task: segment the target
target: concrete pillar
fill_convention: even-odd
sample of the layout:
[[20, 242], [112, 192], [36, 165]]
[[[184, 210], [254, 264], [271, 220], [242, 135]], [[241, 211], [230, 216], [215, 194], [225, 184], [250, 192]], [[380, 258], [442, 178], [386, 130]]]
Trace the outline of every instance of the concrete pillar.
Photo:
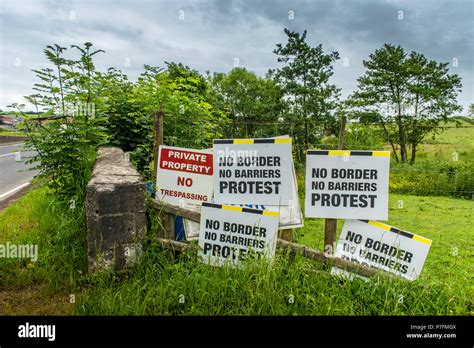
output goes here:
[[147, 228], [146, 205], [146, 187], [140, 175], [126, 158], [124, 152], [116, 147], [103, 147], [98, 150], [98, 154], [91, 179], [87, 186], [86, 208], [87, 226], [88, 264], [89, 273], [95, 271], [113, 267], [117, 271], [133, 265], [142, 250], [142, 244], [145, 239]]

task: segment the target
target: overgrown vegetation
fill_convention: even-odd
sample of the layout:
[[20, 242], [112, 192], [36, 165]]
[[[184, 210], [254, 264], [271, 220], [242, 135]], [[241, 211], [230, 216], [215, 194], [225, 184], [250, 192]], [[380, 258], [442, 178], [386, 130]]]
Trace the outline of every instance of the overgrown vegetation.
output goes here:
[[[417, 281], [411, 282], [389, 277], [375, 278], [369, 283], [359, 279], [351, 281], [332, 276], [319, 263], [279, 253], [273, 265], [249, 263], [242, 269], [217, 268], [201, 264], [192, 254], [182, 255], [176, 259], [170, 258], [169, 253], [161, 249], [154, 240], [157, 224], [151, 234], [145, 254], [135, 270], [125, 274], [107, 273], [88, 275], [84, 229], [81, 211], [67, 209], [43, 188], [32, 191], [21, 200], [0, 213], [0, 243], [39, 243], [39, 261], [32, 264], [29, 260], [5, 259], [0, 264], [0, 282], [2, 289], [20, 289], [33, 285], [47, 284], [49, 291], [44, 296], [45, 307], [51, 300], [50, 294], [58, 293], [75, 294], [74, 313], [85, 315], [97, 314], [172, 315], [448, 315], [473, 315], [472, 259], [470, 253], [474, 247], [473, 231], [469, 227], [469, 217], [474, 209], [472, 202], [447, 198], [423, 198], [392, 194], [390, 204], [391, 224], [419, 232], [434, 241], [423, 272]], [[305, 228], [298, 230], [297, 242], [321, 249], [323, 241], [323, 221], [319, 219], [307, 219]], [[458, 220], [453, 221], [452, 210], [457, 212]], [[68, 296], [63, 306], [69, 308], [70, 304]], [[400, 199], [404, 202], [403, 208], [399, 208]]]
[[23, 198], [0, 213], [0, 243], [5, 246], [7, 242], [14, 244], [27, 245], [34, 244], [38, 245], [38, 259], [34, 263], [30, 259], [4, 258], [0, 261], [0, 283], [2, 287], [21, 287], [37, 283], [46, 283], [52, 291], [57, 291], [63, 288], [74, 288], [78, 279], [85, 274], [87, 267], [86, 238], [84, 212], [84, 208], [80, 206], [72, 208], [68, 204], [57, 199], [50, 189], [41, 185], [26, 194]]
[[[35, 84], [34, 88], [38, 93], [26, 97], [27, 101], [34, 105], [39, 114], [40, 107], [44, 111], [40, 116], [23, 114], [25, 121], [22, 126], [28, 137], [25, 146], [35, 154], [29, 161], [36, 164], [40, 177], [47, 178], [47, 185], [54, 190], [55, 194], [65, 200], [84, 201], [85, 187], [90, 176], [97, 146], [106, 143], [107, 135], [103, 126], [103, 119], [101, 113], [95, 113], [95, 106], [98, 100], [97, 93], [97, 83], [95, 69], [93, 62], [93, 56], [103, 51], [99, 50], [92, 51], [92, 43], [85, 43], [83, 48], [72, 44], [71, 48], [79, 52], [79, 57], [74, 59], [64, 57], [66, 48], [58, 45], [48, 46], [44, 51], [49, 62], [54, 68], [45, 68], [34, 71], [41, 82]], [[17, 109], [21, 111], [22, 105], [14, 104]]]
[[[63, 199], [81, 201], [97, 146], [106, 144], [118, 146], [130, 153], [132, 161], [147, 180], [153, 181], [152, 169], [154, 129], [153, 123], [155, 111], [160, 110], [165, 114], [164, 138], [167, 145], [201, 148], [209, 148], [214, 138], [264, 137], [288, 134], [295, 139], [294, 155], [297, 167], [304, 164], [304, 153], [309, 147], [322, 146], [335, 147], [340, 118], [347, 115], [357, 120], [347, 128], [346, 147], [350, 149], [377, 149], [390, 145], [396, 163], [406, 163], [408, 149], [412, 152], [410, 163], [415, 164], [415, 156], [424, 139], [441, 133], [440, 123], [460, 108], [454, 100], [461, 85], [459, 76], [448, 74], [447, 64], [427, 60], [423, 55], [412, 51], [408, 56], [400, 46], [385, 45], [371, 55], [369, 60], [364, 62], [368, 72], [359, 79], [360, 88], [348, 101], [341, 101], [339, 94], [340, 90], [330, 80], [333, 74], [333, 65], [339, 58], [338, 52], [325, 53], [321, 44], [313, 48], [307, 41], [306, 32], [300, 33], [284, 29], [288, 42], [277, 44], [274, 52], [280, 65], [262, 78], [243, 68], [235, 68], [228, 73], [203, 74], [179, 63], [166, 62], [164, 68], [145, 65], [143, 73], [133, 82], [120, 70], [111, 67], [105, 72], [97, 71], [93, 62], [95, 55], [105, 53], [88, 42], [81, 46], [73, 45], [68, 49], [59, 45], [47, 46], [44, 52], [52, 67], [34, 70], [40, 82], [35, 84], [36, 93], [25, 98], [36, 108], [36, 114], [22, 111], [24, 105], [12, 105], [22, 112], [25, 119], [23, 130], [29, 135], [28, 148], [37, 150], [36, 159], [42, 176], [52, 179], [47, 183]], [[470, 167], [463, 165], [445, 169], [449, 175], [438, 183], [443, 186], [455, 170], [455, 189], [450, 186], [446, 193], [469, 189], [469, 185], [457, 185]], [[401, 190], [419, 169], [400, 167], [407, 176], [401, 176], [394, 188], [398, 192], [417, 193], [416, 189]], [[414, 114], [407, 107], [415, 104]]]
[[91, 281], [89, 290], [76, 306], [76, 313], [82, 315], [118, 315], [320, 315], [436, 315], [468, 314], [467, 310], [468, 298], [463, 295], [454, 298], [445, 284], [424, 284], [420, 282], [409, 283], [399, 280], [382, 277], [373, 279], [368, 283], [363, 280], [357, 279], [352, 281], [332, 276], [318, 264], [313, 263], [298, 257], [294, 259], [278, 253], [271, 267], [264, 263], [245, 263], [241, 269], [217, 268], [206, 266], [194, 258], [182, 257], [177, 263], [170, 262], [158, 252], [149, 250], [140, 265], [129, 278], [120, 279], [111, 275], [99, 277]]

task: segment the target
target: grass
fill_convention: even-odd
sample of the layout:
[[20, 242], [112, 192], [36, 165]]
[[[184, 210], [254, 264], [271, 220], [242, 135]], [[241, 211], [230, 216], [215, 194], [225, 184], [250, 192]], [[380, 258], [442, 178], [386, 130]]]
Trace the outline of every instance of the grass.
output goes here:
[[[216, 268], [204, 265], [191, 255], [183, 255], [173, 260], [157, 246], [152, 237], [141, 262], [133, 272], [122, 274], [105, 273], [90, 275], [86, 274], [86, 265], [84, 223], [81, 211], [65, 209], [44, 187], [29, 192], [26, 196], [0, 213], [0, 243], [39, 243], [39, 260], [32, 265], [28, 260], [0, 259], [0, 300], [4, 305], [2, 313], [23, 313], [13, 308], [18, 299], [9, 299], [5, 294], [17, 293], [33, 286], [42, 295], [28, 294], [21, 296], [46, 313], [71, 313], [83, 315], [121, 314], [126, 315], [319, 315], [459, 315], [474, 314], [472, 277], [473, 231], [469, 225], [474, 202], [441, 197], [429, 198], [399, 195], [392, 195], [390, 203], [390, 218], [389, 223], [433, 239], [433, 245], [420, 278], [413, 282], [384, 277], [374, 278], [369, 282], [357, 279], [351, 281], [333, 276], [319, 263], [278, 253], [272, 266], [262, 263], [248, 263], [241, 269]], [[321, 249], [323, 236], [322, 219], [306, 219], [306, 226], [298, 231], [297, 241]], [[76, 294], [76, 305], [71, 305], [67, 300], [70, 293]], [[21, 307], [32, 308], [32, 304], [21, 302]], [[403, 200], [403, 208], [398, 208], [399, 200]]]
[[72, 210], [65, 204], [58, 201], [47, 188], [41, 187], [32, 190], [19, 200], [0, 213], [0, 244], [8, 242], [18, 244], [38, 244], [38, 262], [32, 262], [28, 259], [0, 259], [0, 286], [22, 286], [37, 283], [46, 283], [52, 291], [62, 288], [74, 286], [76, 280], [87, 264], [87, 257], [85, 251], [85, 225], [84, 212], [79, 206]]
[[408, 283], [398, 279], [374, 278], [369, 283], [358, 279], [350, 281], [332, 276], [319, 265], [299, 258], [292, 259], [284, 255], [277, 255], [272, 268], [265, 264], [248, 263], [241, 269], [214, 268], [199, 263], [196, 259], [187, 257], [176, 263], [169, 262], [157, 252], [149, 251], [138, 269], [128, 279], [119, 279], [111, 275], [99, 277], [90, 283], [86, 295], [82, 296], [76, 307], [76, 314], [117, 315], [305, 315], [418, 315], [441, 314], [466, 314], [466, 308], [463, 299], [453, 295], [441, 284], [434, 286], [426, 286], [419, 282]]
[[456, 127], [456, 123], [450, 122], [445, 125], [440, 126], [449, 127], [438, 134], [431, 134], [426, 137], [419, 146], [419, 150], [417, 154], [419, 160], [427, 159], [432, 160], [453, 162], [462, 161], [472, 161], [474, 157], [474, 125], [473, 123], [462, 120], [458, 122], [461, 127]]
[[474, 123], [461, 120], [458, 125], [462, 127], [456, 127], [456, 123], [452, 122], [449, 122], [445, 125], [441, 124], [440, 127], [450, 127], [435, 136], [431, 135], [427, 136], [423, 142], [427, 144], [456, 144], [474, 146]]
[[424, 196], [444, 196], [459, 197], [471, 199], [474, 197], [474, 177], [472, 173], [474, 169], [474, 125], [462, 119], [461, 125], [469, 128], [455, 128], [455, 122], [448, 123], [449, 128], [436, 136], [434, 141], [429, 135], [419, 146], [416, 163], [412, 165], [404, 164], [397, 164], [392, 161], [390, 179], [390, 190], [394, 193]]
[[[389, 219], [386, 223], [423, 236], [432, 239], [433, 243], [424, 266], [423, 271], [417, 281], [428, 286], [445, 286], [455, 296], [461, 300], [461, 306], [466, 305], [473, 311], [474, 287], [474, 229], [472, 225], [472, 218], [474, 214], [474, 201], [442, 197], [425, 197], [396, 194], [391, 194], [389, 201]], [[322, 250], [324, 242], [324, 219], [306, 219], [304, 228], [297, 230], [297, 242]], [[339, 220], [337, 235], [338, 237], [344, 223]]]
[[[331, 276], [319, 263], [311, 262], [299, 257], [293, 258], [278, 253], [273, 266], [249, 264], [241, 270], [233, 270], [209, 267], [201, 264], [195, 259], [186, 257], [176, 262], [170, 262], [151, 245], [141, 264], [131, 276], [122, 279], [109, 275], [100, 277], [88, 284], [86, 295], [82, 297], [76, 309], [76, 314], [181, 315], [461, 315], [474, 314], [474, 291], [472, 273], [473, 266], [474, 232], [469, 225], [474, 206], [471, 201], [440, 197], [432, 198], [398, 195], [392, 195], [390, 203], [390, 223], [433, 239], [433, 244], [422, 274], [418, 280], [410, 282], [394, 278], [375, 278], [368, 282], [357, 279], [351, 281]], [[320, 249], [323, 245], [323, 219], [306, 219], [306, 226], [298, 231], [297, 242]], [[403, 207], [399, 208], [399, 201], [403, 201]], [[457, 219], [452, 219], [454, 210]], [[292, 297], [295, 303], [289, 303]], [[340, 222], [338, 234], [342, 226]]]

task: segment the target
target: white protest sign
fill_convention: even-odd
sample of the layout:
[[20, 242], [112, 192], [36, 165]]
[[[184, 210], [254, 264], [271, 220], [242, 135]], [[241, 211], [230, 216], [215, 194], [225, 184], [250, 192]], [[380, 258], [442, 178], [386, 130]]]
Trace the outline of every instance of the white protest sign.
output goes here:
[[255, 255], [272, 258], [275, 253], [279, 218], [278, 213], [253, 209], [231, 206], [207, 203], [203, 203], [201, 209], [201, 217], [199, 239], [199, 244], [200, 248], [199, 255], [205, 263], [218, 266], [221, 266], [225, 264], [236, 265], [251, 253]]
[[185, 234], [186, 240], [189, 241], [198, 239], [199, 237], [200, 223], [187, 219], [183, 218], [183, 223]]
[[[376, 268], [392, 273], [409, 280], [414, 280], [419, 276], [421, 272], [432, 242], [430, 239], [387, 225], [377, 221], [367, 220], [346, 220], [341, 233], [336, 249], [335, 256], [355, 263]], [[333, 267], [333, 274], [340, 274], [339, 269]]]
[[[270, 211], [279, 212], [279, 229], [283, 230], [286, 229], [292, 229], [302, 227], [304, 226], [304, 220], [298, 196], [297, 181], [293, 165], [293, 177], [292, 198], [289, 206], [284, 206], [250, 205], [252, 204], [240, 205], [243, 207]], [[199, 238], [200, 223], [187, 219], [183, 219], [183, 223], [186, 237], [186, 240], [194, 240]], [[195, 211], [200, 212], [200, 207], [196, 207]]]
[[160, 146], [159, 149], [156, 198], [167, 203], [184, 207], [199, 205], [203, 202], [207, 202], [212, 199], [213, 181], [213, 154], [208, 150], [197, 150], [165, 146]]
[[257, 204], [254, 205], [250, 204], [240, 205], [243, 207], [279, 212], [280, 216], [279, 221], [279, 229], [290, 229], [302, 227], [304, 226], [304, 220], [299, 201], [296, 176], [294, 171], [294, 167], [293, 165], [292, 197], [288, 204], [280, 206]]
[[269, 139], [248, 139], [214, 140], [214, 166], [215, 170], [214, 181], [214, 202], [221, 204], [259, 204], [280, 206], [285, 205], [290, 205], [292, 198], [292, 161], [291, 138], [271, 138]]
[[306, 177], [305, 217], [384, 220], [388, 220], [388, 199], [390, 156], [390, 151], [309, 150], [307, 154]]

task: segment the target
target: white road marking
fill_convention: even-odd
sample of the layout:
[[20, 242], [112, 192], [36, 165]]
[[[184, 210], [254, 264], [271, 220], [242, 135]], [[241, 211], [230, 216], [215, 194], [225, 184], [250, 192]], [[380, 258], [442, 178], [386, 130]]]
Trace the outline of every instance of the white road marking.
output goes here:
[[10, 153], [6, 154], [0, 155], [0, 159], [2, 157], [14, 155], [17, 153]]
[[0, 148], [10, 147], [15, 146], [21, 145], [24, 143], [14, 143], [16, 144], [12, 144], [0, 146]]
[[18, 186], [11, 190], [5, 193], [1, 194], [0, 195], [0, 200], [9, 195], [29, 185], [30, 183], [31, 182], [27, 182], [23, 184]]

